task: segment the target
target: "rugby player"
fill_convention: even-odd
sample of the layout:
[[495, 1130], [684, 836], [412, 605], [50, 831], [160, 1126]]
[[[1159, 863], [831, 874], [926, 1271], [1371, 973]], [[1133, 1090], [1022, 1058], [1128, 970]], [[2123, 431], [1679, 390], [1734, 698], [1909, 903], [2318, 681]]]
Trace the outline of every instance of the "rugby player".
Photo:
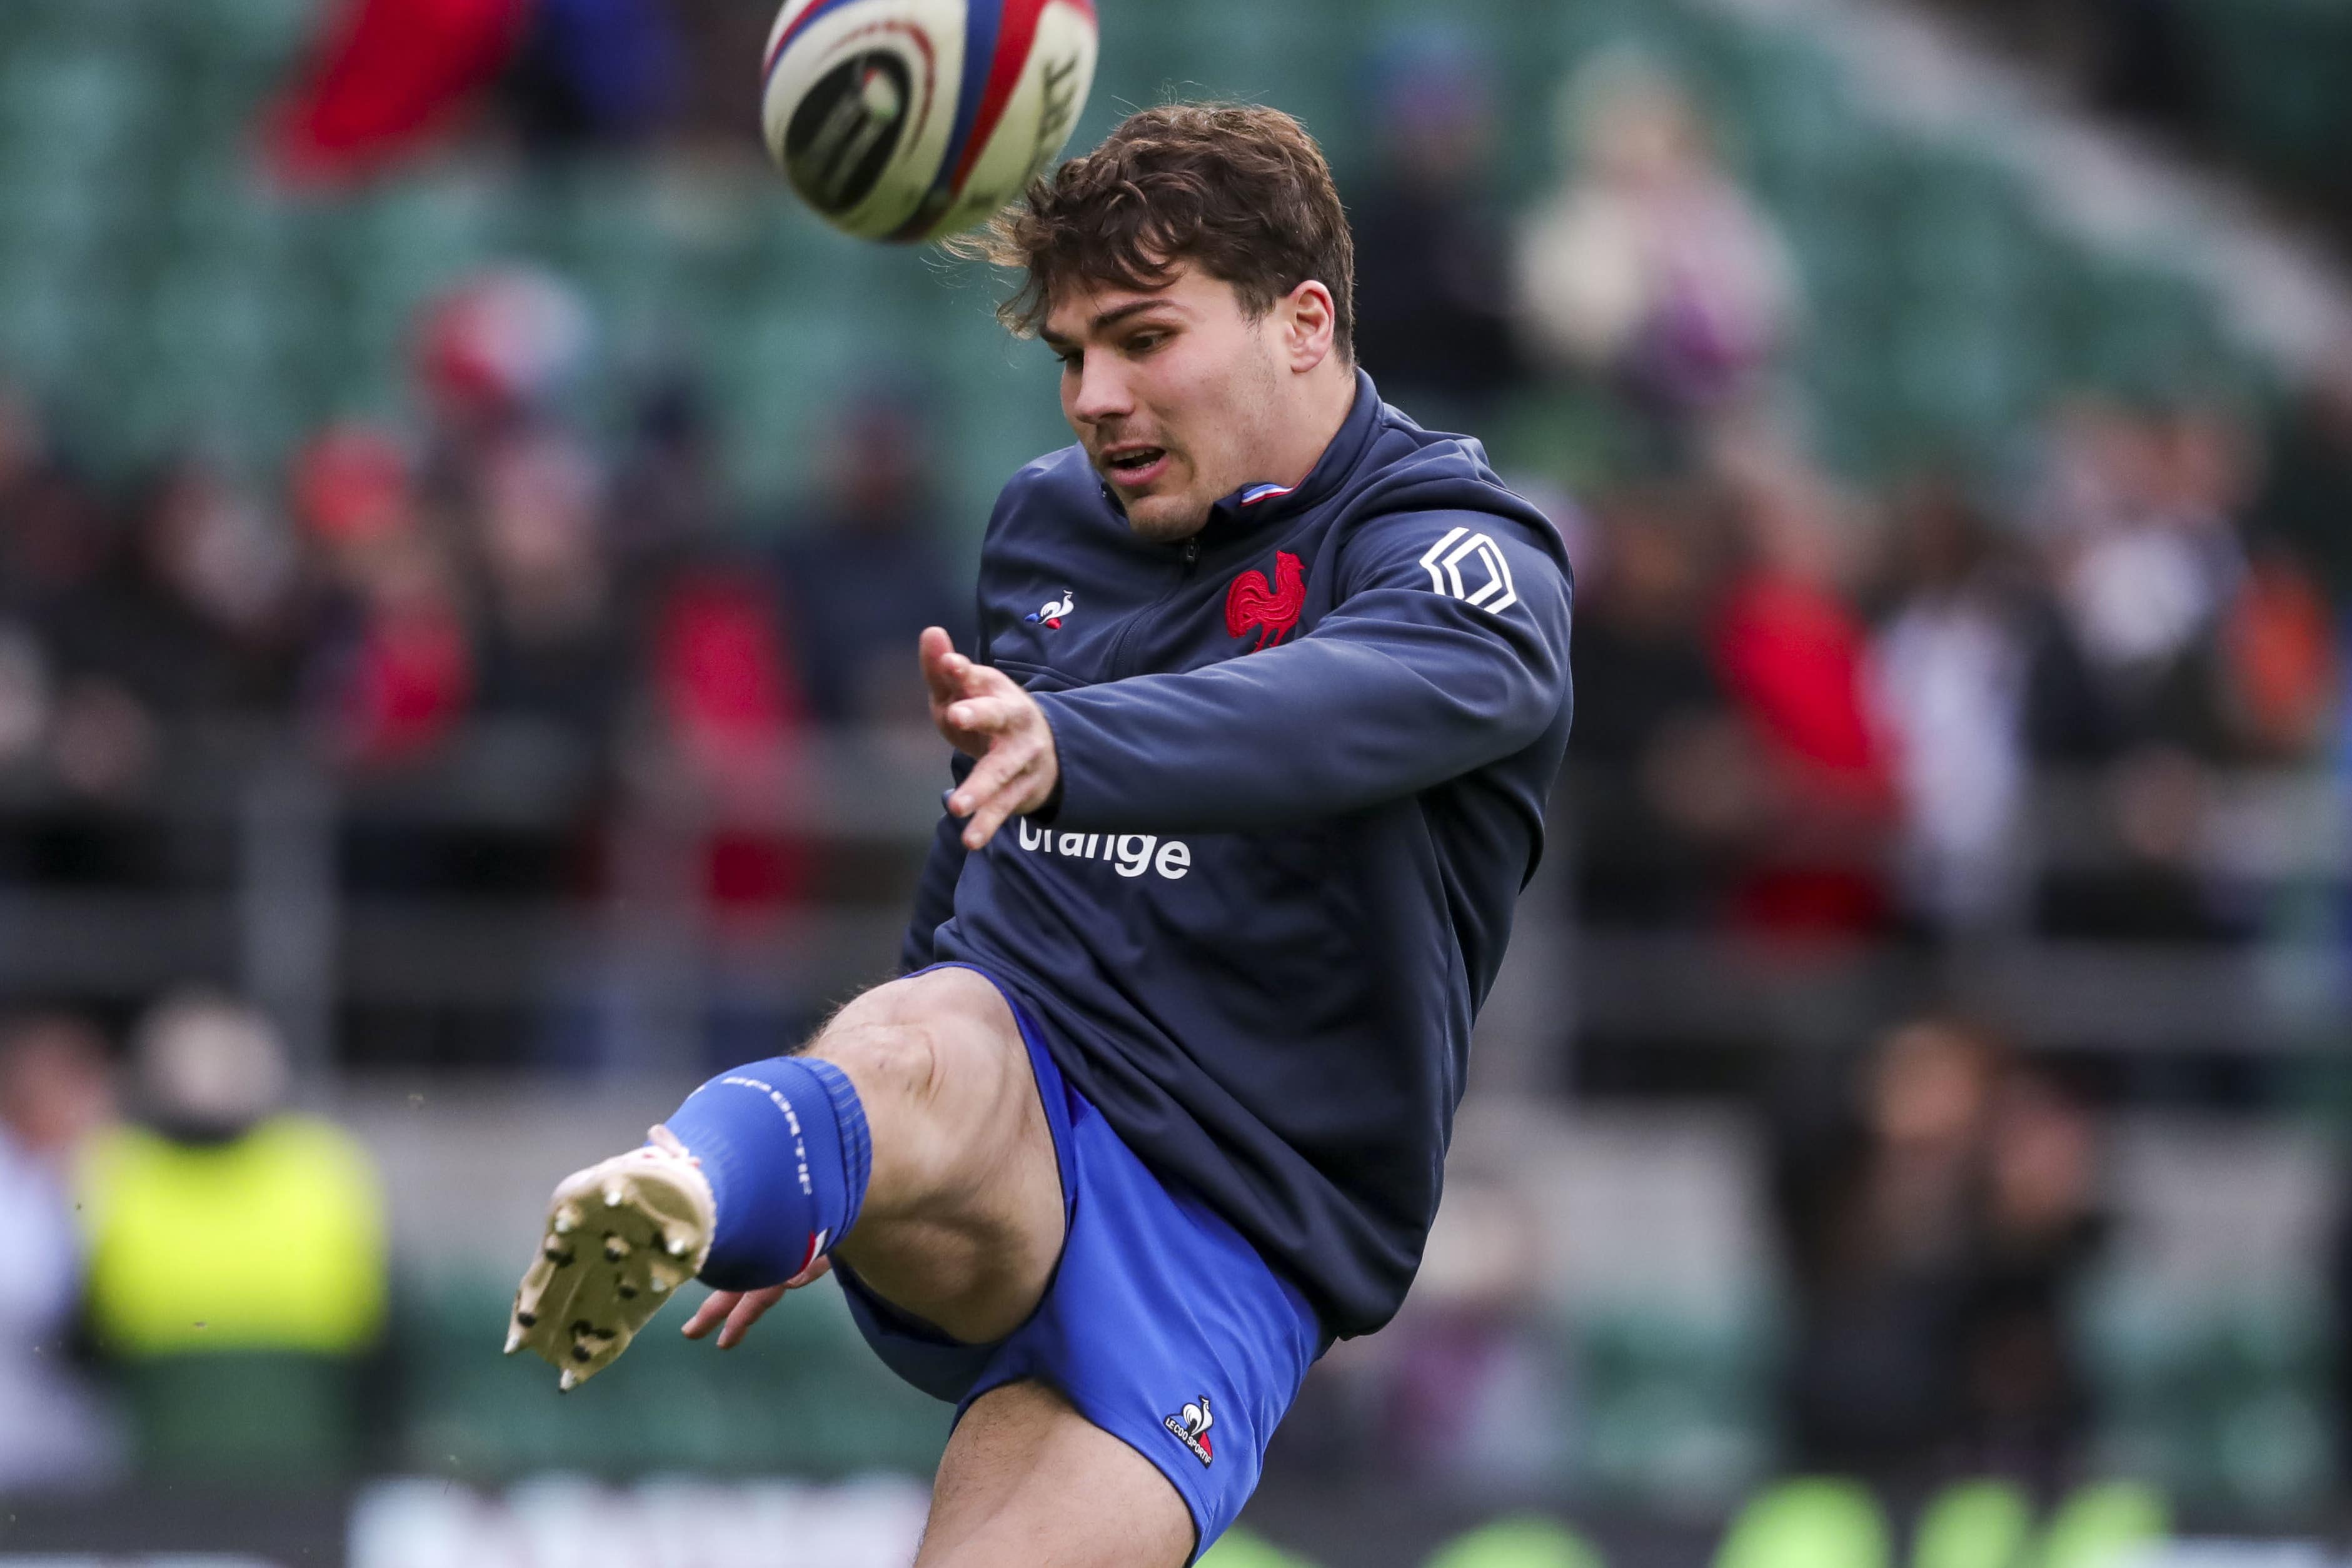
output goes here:
[[683, 1330], [731, 1346], [789, 1289], [835, 1274], [866, 1339], [895, 1372], [957, 1406], [919, 1563], [924, 1568], [1179, 1568], [1215, 1541], [1255, 1489], [1266, 1440], [1329, 1343], [1381, 1327], [1407, 1292], [1433, 1217], [1475, 1014], [1495, 977], [1570, 730], [1570, 569], [1555, 528], [1496, 479], [1475, 440], [1426, 431], [1381, 400], [1350, 350], [1352, 237], [1322, 153], [1296, 121], [1264, 107], [1174, 104], [1132, 114], [1096, 150], [1037, 181], [974, 247], [1024, 279], [999, 313], [1051, 347], [1075, 443], [1021, 469], [993, 509], [980, 563], [978, 647], [924, 631], [919, 666], [955, 765], [897, 978], [849, 1002], [797, 1053], [746, 1065], [704, 1084], [636, 1149], [563, 1182], [509, 1333], [579, 1381], [602, 1368], [689, 1275], [715, 1288]]

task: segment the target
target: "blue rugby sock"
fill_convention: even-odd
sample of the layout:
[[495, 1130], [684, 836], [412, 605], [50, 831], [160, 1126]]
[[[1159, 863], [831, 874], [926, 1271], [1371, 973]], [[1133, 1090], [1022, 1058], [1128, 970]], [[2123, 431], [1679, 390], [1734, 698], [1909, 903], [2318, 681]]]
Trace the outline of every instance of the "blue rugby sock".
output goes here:
[[845, 1074], [830, 1062], [806, 1058], [780, 1058], [750, 1063], [711, 1079], [692, 1094], [665, 1123], [699, 1163], [716, 1199], [716, 1236], [698, 1278], [717, 1289], [751, 1291], [783, 1282], [829, 1250], [856, 1223], [871, 1170], [871, 1143], [862, 1103]]

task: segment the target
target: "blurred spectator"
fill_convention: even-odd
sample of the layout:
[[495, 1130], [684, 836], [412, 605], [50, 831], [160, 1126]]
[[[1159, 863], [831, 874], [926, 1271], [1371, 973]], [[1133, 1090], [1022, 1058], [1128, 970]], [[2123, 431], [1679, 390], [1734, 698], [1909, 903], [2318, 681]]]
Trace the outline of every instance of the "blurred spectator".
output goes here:
[[320, 41], [304, 77], [272, 111], [271, 146], [279, 173], [299, 182], [339, 182], [363, 176], [387, 166], [456, 121], [512, 58], [529, 26], [531, 0], [345, 0], [321, 23]]
[[2341, 702], [2340, 651], [2336, 619], [2321, 586], [2294, 545], [2267, 534], [2253, 541], [2237, 591], [2224, 611], [2218, 638], [2224, 710], [2240, 755], [2252, 763], [2284, 764], [2308, 761], [2331, 741]]
[[50, 667], [43, 647], [28, 628], [17, 622], [0, 619], [0, 771], [23, 767], [40, 756], [48, 732], [53, 695]]
[[2074, 847], [2088, 847], [2092, 854], [2053, 858], [2042, 877], [2035, 913], [2037, 929], [2045, 935], [2116, 942], [2212, 942], [2245, 936], [2246, 927], [2219, 898], [2205, 866], [2213, 781], [2208, 764], [2183, 749], [2151, 743], [2132, 750], [2093, 776], [2088, 819], [2077, 819]]
[[1788, 1129], [1781, 1152], [1780, 1194], [1801, 1307], [1797, 1339], [1789, 1370], [1797, 1463], [1802, 1467], [1921, 1481], [1957, 1426], [1959, 1371], [1955, 1352], [1982, 1134], [1997, 1066], [1990, 1046], [1971, 1031], [1924, 1022], [1893, 1033], [1853, 1082], [1853, 1100], [1818, 1108], [1819, 1125]]
[[1986, 1126], [1986, 1190], [1981, 1205], [1981, 1247], [1962, 1326], [1963, 1473], [2014, 1476], [2051, 1488], [2082, 1462], [2090, 1424], [2089, 1394], [2069, 1322], [2074, 1298], [2110, 1226], [2099, 1205], [2098, 1133], [2083, 1108], [2048, 1075], [2013, 1063], [1997, 1082]]
[[555, 722], [602, 753], [625, 681], [625, 655], [602, 534], [601, 479], [593, 458], [580, 445], [550, 430], [508, 442], [488, 457], [478, 545], [487, 577], [488, 609], [476, 705], [485, 714], [533, 717]]
[[83, 1214], [90, 1247], [89, 1314], [101, 1348], [124, 1373], [136, 1411], [142, 1466], [152, 1474], [225, 1476], [279, 1486], [331, 1476], [352, 1461], [361, 1443], [354, 1382], [357, 1359], [373, 1347], [384, 1318], [387, 1285], [382, 1194], [371, 1157], [336, 1125], [283, 1109], [290, 1079], [283, 1045], [272, 1025], [248, 1005], [198, 992], [164, 999], [141, 1021], [134, 1044], [134, 1085], [143, 1125], [107, 1133], [86, 1163]]
[[677, 765], [694, 801], [686, 817], [706, 824], [703, 895], [720, 908], [745, 913], [795, 902], [805, 888], [806, 847], [798, 834], [783, 829], [803, 758], [807, 710], [787, 651], [777, 631], [782, 617], [767, 583], [754, 574], [714, 562], [678, 574], [659, 608], [649, 657], [658, 739], [645, 755]]
[[1714, 666], [1759, 757], [1765, 805], [1735, 901], [1738, 921], [1750, 931], [1784, 937], [1854, 936], [1875, 931], [1887, 910], [1878, 854], [1895, 813], [1888, 766], [1867, 710], [1865, 628], [1844, 597], [1851, 557], [1841, 499], [1820, 476], [1782, 448], [1759, 447], [1725, 458], [1742, 555], [1716, 607], [1711, 635]]
[[56, 449], [47, 427], [27, 394], [0, 379], [0, 610], [25, 623], [45, 639], [69, 628], [93, 595], [101, 592], [117, 541], [100, 498]]
[[2265, 535], [2292, 542], [2324, 573], [2335, 598], [2340, 603], [2352, 596], [2352, 344], [2332, 354], [2325, 369], [2297, 393], [2273, 433], [2264, 469], [2264, 480], [2250, 516]]
[[1857, 1475], [1908, 1492], [1937, 1480], [1995, 1473], [2049, 1487], [2064, 1478], [2085, 1436], [2085, 1412], [2063, 1312], [2098, 1241], [2094, 1134], [2079, 1111], [2043, 1077], [2014, 1061], [1986, 1036], [1948, 1021], [1925, 1020], [1896, 1028], [1864, 1064], [1852, 1101], [1801, 1108], [1783, 1123], [1778, 1183], [1800, 1303], [1798, 1336], [1789, 1372], [1796, 1465]]
[[1568, 1475], [1575, 1420], [1570, 1358], [1545, 1291], [1540, 1227], [1525, 1194], [1492, 1173], [1457, 1171], [1449, 1175], [1444, 1210], [1431, 1237], [1411, 1298], [1392, 1325], [1377, 1336], [1340, 1342], [1311, 1372], [1294, 1412], [1275, 1441], [1278, 1461], [1290, 1474], [1318, 1472], [1333, 1482], [1360, 1484], [1365, 1477], [1418, 1490], [1435, 1483], [1445, 1494], [1484, 1500], [1521, 1500], [1558, 1489]]
[[945, 626], [961, 646], [970, 647], [972, 632], [970, 594], [959, 586], [956, 566], [942, 541], [934, 472], [934, 436], [922, 407], [904, 393], [877, 389], [855, 402], [842, 421], [825, 456], [826, 510], [786, 538], [780, 554], [793, 648], [815, 716], [827, 723], [922, 722], [928, 712], [913, 652], [919, 631], [930, 624]]
[[1903, 870], [1911, 910], [1934, 930], [1965, 931], [1985, 926], [2013, 911], [2017, 889], [2016, 833], [2028, 784], [2023, 710], [2031, 655], [2018, 589], [1987, 526], [1952, 479], [1936, 475], [1913, 485], [1891, 519], [1904, 559], [1901, 595], [1874, 648], [1875, 718], [1888, 739], [1903, 806]]
[[637, 404], [631, 442], [620, 464], [611, 520], [613, 544], [625, 578], [624, 593], [647, 586], [715, 532], [724, 515], [713, 430], [706, 391], [689, 372], [673, 367], [653, 377]]
[[158, 741], [152, 711], [124, 683], [116, 667], [113, 634], [123, 626], [121, 537], [99, 492], [59, 454], [30, 399], [0, 383], [0, 656], [5, 658], [7, 728], [23, 758], [43, 746], [59, 781], [81, 794], [105, 800], [119, 799], [144, 784], [156, 760]]
[[543, 153], [639, 142], [668, 122], [681, 95], [681, 51], [670, 14], [670, 0], [534, 0], [522, 44], [501, 85], [503, 97], [527, 145]]
[[1579, 909], [1588, 918], [1608, 924], [1690, 924], [1719, 918], [1720, 885], [1732, 847], [1751, 828], [1759, 805], [1754, 749], [1735, 720], [1709, 655], [1706, 621], [1716, 590], [1707, 525], [1718, 507], [1703, 490], [1685, 487], [1629, 489], [1604, 497], [1596, 509], [1600, 530], [1598, 559], [1580, 577], [1579, 612], [1573, 634], [1578, 710], [1570, 750], [1580, 826]]
[[2218, 412], [2193, 408], [2147, 416], [2084, 399], [2061, 414], [2040, 512], [2073, 642], [2085, 658], [2099, 722], [2114, 745], [2164, 743], [2210, 755], [2221, 748], [2212, 657], [2215, 628], [2243, 570], [2235, 518], [2245, 499], [2247, 474], [2242, 433]]
[[70, 1332], [82, 1299], [82, 1253], [68, 1205], [72, 1168], [87, 1143], [113, 1119], [112, 1091], [103, 1041], [87, 1022], [65, 1014], [19, 1018], [0, 1028], [0, 1206], [9, 1215], [15, 1237], [10, 1268], [0, 1278], [0, 1497], [94, 1485], [106, 1481], [115, 1466], [117, 1443], [100, 1407], [70, 1363]]
[[2221, 410], [2194, 406], [2143, 412], [2085, 397], [2059, 411], [2039, 496], [2032, 507], [2047, 550], [2061, 620], [2037, 646], [2028, 728], [2038, 757], [2097, 770], [2036, 891], [2036, 926], [2047, 934], [2112, 941], [2215, 941], [2244, 933], [2216, 897], [2204, 868], [2210, 768], [2277, 744], [2332, 682], [2332, 656], [2312, 649], [2326, 619], [2284, 561], [2251, 578], [2237, 521], [2252, 482], [2243, 432]]
[[478, 272], [429, 301], [414, 324], [415, 370], [433, 435], [424, 486], [438, 500], [479, 503], [465, 492], [490, 448], [506, 437], [554, 416], [557, 405], [584, 368], [594, 334], [594, 321], [586, 301], [571, 285], [535, 266], [508, 265]]
[[385, 767], [430, 753], [452, 734], [470, 700], [477, 675], [456, 567], [447, 551], [425, 528], [403, 452], [387, 436], [362, 426], [338, 426], [320, 434], [297, 458], [293, 486], [302, 522], [323, 556], [330, 594], [310, 680], [321, 721], [338, 755], [357, 767]]
[[1799, 301], [1788, 248], [1767, 217], [1718, 164], [1697, 107], [1679, 84], [1638, 55], [1609, 54], [1582, 68], [1563, 88], [1559, 102], [1563, 182], [1524, 222], [1517, 248], [1517, 293], [1535, 349], [1557, 369], [1604, 376], [1656, 421], [1673, 453], [1691, 426], [1752, 396], [1796, 327]]
[[349, 0], [328, 20], [306, 76], [272, 111], [270, 136], [278, 173], [299, 183], [345, 183], [378, 174], [407, 157], [469, 114], [497, 84], [525, 144], [541, 153], [639, 140], [667, 121], [679, 96], [680, 53], [666, 5], [656, 0]]
[[131, 507], [130, 550], [110, 596], [68, 644], [68, 657], [79, 668], [102, 674], [155, 719], [254, 714], [282, 707], [292, 690], [298, 558], [278, 522], [210, 459], [189, 452], [169, 461], [150, 479]]
[[1538, 1226], [1522, 1197], [1507, 1184], [1458, 1173], [1449, 1182], [1445, 1216], [1433, 1231], [1409, 1309], [1396, 1324], [1390, 1386], [1373, 1429], [1382, 1435], [1374, 1459], [1400, 1479], [1440, 1479], [1458, 1494], [1500, 1499], [1538, 1495], [1564, 1479], [1570, 1415], [1567, 1369], [1558, 1334], [1543, 1306]]
[[1349, 203], [1357, 266], [1355, 341], [1359, 356], [1388, 398], [1435, 426], [1475, 425], [1518, 377], [1510, 313], [1507, 237], [1489, 192], [1494, 132], [1491, 67], [1456, 30], [1430, 25], [1391, 41], [1370, 64], [1372, 121], [1381, 128], [1381, 163]]

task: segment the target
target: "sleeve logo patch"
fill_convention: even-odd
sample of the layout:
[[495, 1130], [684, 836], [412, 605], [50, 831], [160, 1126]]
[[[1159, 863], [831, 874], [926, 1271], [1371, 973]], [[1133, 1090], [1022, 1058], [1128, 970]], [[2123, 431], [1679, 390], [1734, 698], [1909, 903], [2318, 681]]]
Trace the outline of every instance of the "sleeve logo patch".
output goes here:
[[[1433, 589], [1496, 616], [1518, 600], [1504, 552], [1488, 535], [1456, 526], [1442, 537], [1420, 559], [1419, 564], [1429, 573]], [[1474, 588], [1465, 584], [1465, 563], [1469, 563]]]

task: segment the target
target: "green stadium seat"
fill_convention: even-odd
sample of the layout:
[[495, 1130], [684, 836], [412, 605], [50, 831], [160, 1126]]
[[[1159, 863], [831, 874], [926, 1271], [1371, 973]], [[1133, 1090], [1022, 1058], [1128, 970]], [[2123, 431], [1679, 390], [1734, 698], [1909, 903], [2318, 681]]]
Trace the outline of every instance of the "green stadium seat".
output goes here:
[[1876, 137], [1859, 123], [1842, 78], [1811, 45], [1786, 35], [1757, 34], [1745, 43], [1738, 68], [1746, 78], [1738, 106], [1747, 148], [1764, 168], [1826, 169], [1869, 160]]
[[2138, 1550], [2166, 1539], [2169, 1533], [2169, 1510], [2162, 1496], [2142, 1483], [2111, 1480], [2085, 1486], [2069, 1496], [2057, 1510], [2045, 1533], [2034, 1568], [2123, 1568]]
[[1589, 1310], [1577, 1325], [1577, 1360], [1586, 1416], [1581, 1463], [1585, 1480], [1601, 1496], [1685, 1510], [1729, 1505], [1762, 1472], [1771, 1455], [1767, 1316], [1751, 1307], [1705, 1319], [1658, 1302], [1628, 1302], [1606, 1310]]
[[0, 275], [0, 367], [53, 393], [86, 360], [112, 327], [111, 300], [91, 285], [89, 279], [38, 258], [24, 258]]
[[1894, 346], [1895, 393], [1906, 419], [1931, 438], [1990, 437], [2027, 413], [2027, 374], [2014, 355], [2013, 345], [2030, 326], [2016, 311], [1997, 304], [1979, 308], [1942, 307], [1903, 313]]
[[161, 141], [147, 111], [156, 98], [156, 84], [137, 56], [128, 51], [31, 51], [8, 61], [0, 79], [0, 133], [18, 147], [30, 147], [50, 167], [83, 176], [113, 175], [120, 166]]
[[1916, 1526], [1910, 1568], [2024, 1568], [2025, 1554], [2033, 1531], [2033, 1509], [2022, 1488], [2010, 1480], [1985, 1479], [1952, 1484], [1930, 1498]]
[[183, 35], [197, 46], [200, 58], [249, 73], [275, 71], [308, 44], [320, 12], [313, 0], [169, 0], [167, 9], [184, 17]]
[[1781, 1482], [1755, 1496], [1735, 1517], [1714, 1559], [1714, 1568], [1890, 1568], [1891, 1559], [1887, 1523], [1878, 1502], [1859, 1482], [1830, 1479], [1807, 1479]]
[[1579, 1533], [1554, 1521], [1536, 1516], [1521, 1516], [1500, 1521], [1464, 1534], [1442, 1547], [1428, 1561], [1424, 1568], [1605, 1568], [1605, 1557]]
[[412, 1464], [443, 1473], [454, 1462], [469, 1474], [509, 1475], [545, 1467], [592, 1468], [619, 1476], [650, 1469], [843, 1476], [880, 1468], [928, 1475], [947, 1438], [949, 1410], [897, 1380], [863, 1345], [836, 1289], [824, 1286], [798, 1294], [732, 1352], [687, 1342], [675, 1331], [685, 1314], [665, 1315], [611, 1368], [567, 1397], [556, 1393], [553, 1372], [536, 1358], [499, 1353], [510, 1289], [488, 1279], [460, 1279], [421, 1293], [403, 1352], [414, 1405], [408, 1441]]
[[1244, 1526], [1236, 1526], [1227, 1531], [1212, 1548], [1198, 1560], [1198, 1568], [1318, 1568], [1312, 1561], [1283, 1550]]
[[163, 1357], [131, 1363], [122, 1370], [131, 1419], [136, 1468], [148, 1485], [226, 1485], [247, 1491], [295, 1491], [326, 1488], [354, 1473], [362, 1454], [357, 1371], [345, 1362], [302, 1354], [240, 1352]]

